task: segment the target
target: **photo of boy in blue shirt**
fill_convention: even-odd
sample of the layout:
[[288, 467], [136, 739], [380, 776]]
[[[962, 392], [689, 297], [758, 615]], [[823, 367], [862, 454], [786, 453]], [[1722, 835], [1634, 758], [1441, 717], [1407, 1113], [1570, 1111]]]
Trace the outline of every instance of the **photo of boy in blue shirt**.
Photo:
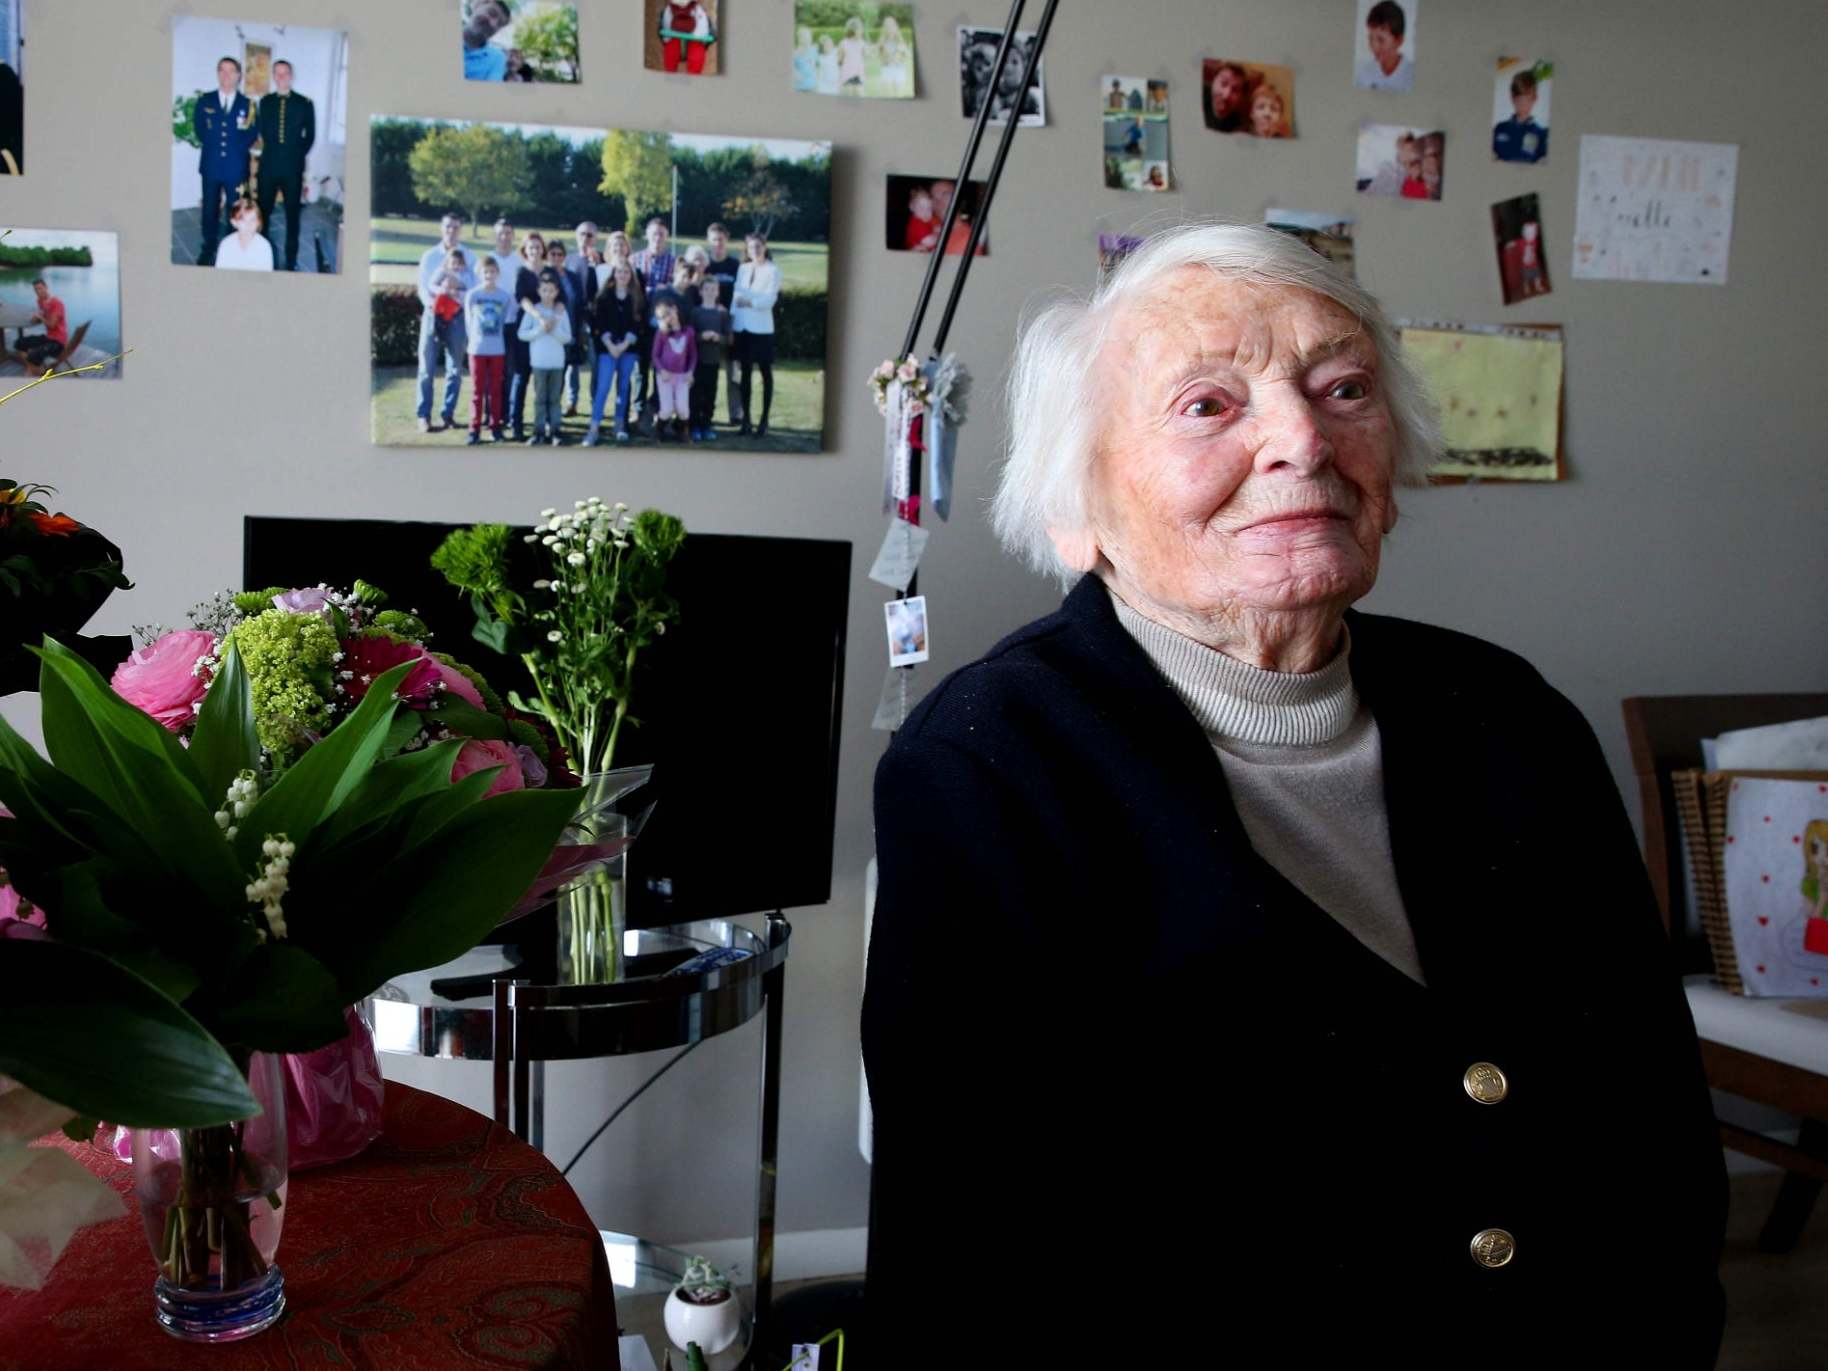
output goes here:
[[[1508, 93], [1513, 115], [1496, 123], [1492, 134], [1492, 148], [1495, 159], [1507, 162], [1533, 164], [1546, 158], [1549, 132], [1546, 122], [1549, 73], [1553, 70], [1545, 62], [1513, 72], [1508, 81]], [[1516, 59], [1500, 63], [1497, 113], [1502, 107], [1505, 89], [1505, 74], [1517, 66]], [[1535, 115], [1540, 98], [1543, 103], [1543, 117], [1540, 122]]]

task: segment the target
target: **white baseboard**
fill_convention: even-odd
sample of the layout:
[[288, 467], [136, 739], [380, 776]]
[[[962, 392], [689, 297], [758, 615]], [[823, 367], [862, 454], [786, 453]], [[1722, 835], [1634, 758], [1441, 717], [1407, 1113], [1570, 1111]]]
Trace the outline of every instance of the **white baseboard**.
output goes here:
[[[865, 1269], [868, 1227], [776, 1233], [773, 1275], [775, 1282], [807, 1280], [861, 1275]], [[752, 1280], [752, 1241], [744, 1238], [677, 1244], [680, 1249], [704, 1257], [723, 1272], [734, 1273], [740, 1283]]]

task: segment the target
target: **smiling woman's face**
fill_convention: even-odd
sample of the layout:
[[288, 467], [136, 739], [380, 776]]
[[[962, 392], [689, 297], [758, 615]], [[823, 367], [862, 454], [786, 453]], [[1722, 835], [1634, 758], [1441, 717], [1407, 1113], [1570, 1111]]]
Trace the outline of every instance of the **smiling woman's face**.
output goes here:
[[1069, 563], [1091, 570], [1101, 556], [1114, 590], [1138, 611], [1164, 622], [1232, 620], [1251, 613], [1311, 610], [1335, 614], [1370, 590], [1376, 578], [1381, 539], [1396, 523], [1392, 491], [1395, 433], [1381, 384], [1377, 349], [1351, 313], [1324, 297], [1298, 288], [1252, 286], [1191, 266], [1169, 277], [1117, 315], [1097, 364], [1099, 393], [1111, 397], [1087, 502], [1091, 527], [1058, 541]]

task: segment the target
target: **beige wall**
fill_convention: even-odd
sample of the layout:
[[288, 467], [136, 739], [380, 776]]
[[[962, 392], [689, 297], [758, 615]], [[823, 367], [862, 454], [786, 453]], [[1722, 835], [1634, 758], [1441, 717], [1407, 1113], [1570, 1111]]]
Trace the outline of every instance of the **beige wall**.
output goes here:
[[[0, 182], [0, 221], [120, 232], [129, 374], [120, 384], [57, 383], [5, 408], [6, 474], [56, 483], [68, 508], [121, 542], [138, 590], [115, 598], [96, 627], [180, 618], [193, 599], [237, 579], [243, 513], [512, 518], [589, 493], [674, 510], [694, 529], [852, 539], [856, 570], [833, 903], [793, 912], [780, 1179], [782, 1231], [853, 1228], [864, 1223], [868, 1172], [856, 1153], [856, 1029], [870, 772], [884, 739], [866, 728], [882, 678], [880, 590], [862, 579], [878, 539], [879, 427], [863, 379], [900, 340], [923, 261], [879, 248], [883, 176], [950, 171], [965, 135], [950, 50], [955, 21], [999, 22], [1003, 6], [917, 4], [922, 99], [907, 106], [842, 104], [788, 92], [791, 10], [785, 0], [724, 0], [725, 76], [696, 83], [642, 72], [637, 6], [584, 0], [581, 87], [469, 87], [456, 75], [454, 0], [211, 4], [207, 13], [350, 29], [349, 251], [357, 269], [327, 280], [218, 275], [166, 264], [170, 7], [135, 0], [31, 2], [27, 178]], [[1269, 203], [1358, 214], [1360, 275], [1394, 313], [1425, 318], [1558, 320], [1568, 327], [1567, 484], [1541, 489], [1467, 487], [1409, 494], [1370, 608], [1468, 629], [1524, 652], [1593, 719], [1621, 780], [1630, 781], [1616, 701], [1629, 692], [1819, 688], [1828, 672], [1819, 324], [1828, 301], [1817, 230], [1828, 207], [1818, 176], [1824, 21], [1815, 5], [1770, 3], [1733, 14], [1689, 0], [1657, 6], [1427, 0], [1418, 29], [1419, 74], [1413, 95], [1379, 96], [1351, 89], [1352, 8], [1342, 0], [1106, 5], [1063, 4], [1047, 62], [1050, 127], [1020, 132], [992, 223], [993, 256], [977, 266], [952, 339], [982, 380], [962, 451], [955, 518], [935, 531], [924, 573], [936, 653], [927, 684], [1052, 604], [1052, 592], [999, 555], [981, 517], [999, 416], [994, 391], [1022, 306], [1043, 286], [1091, 282], [1094, 230], [1215, 213], [1255, 220]], [[834, 246], [826, 456], [808, 457], [568, 450], [514, 456], [374, 449], [367, 444], [366, 123], [373, 112], [834, 139]], [[754, 1028], [697, 1052], [596, 1145], [573, 1179], [601, 1224], [679, 1240], [738, 1236], [752, 1199]], [[1567, 270], [1580, 132], [1721, 140], [1741, 143], [1730, 288], [1574, 283]], [[1100, 187], [1095, 79], [1104, 71], [1170, 79], [1176, 194], [1149, 199]], [[1278, 146], [1206, 133], [1197, 117], [1200, 56], [1286, 63], [1297, 69], [1297, 140]], [[1362, 117], [1450, 131], [1443, 203], [1353, 202], [1353, 128]], [[1555, 59], [1553, 158], [1537, 170], [1493, 165], [1486, 154], [1492, 61], [1502, 50]], [[1489, 203], [1532, 188], [1542, 194], [1553, 296], [1509, 311], [1500, 306], [1486, 218]], [[554, 1068], [551, 1151], [562, 1160], [656, 1061]], [[437, 1065], [398, 1072], [480, 1103], [488, 1089], [481, 1071]], [[4, 706], [16, 723], [33, 714], [30, 698]], [[935, 937], [964, 932], [933, 910]]]

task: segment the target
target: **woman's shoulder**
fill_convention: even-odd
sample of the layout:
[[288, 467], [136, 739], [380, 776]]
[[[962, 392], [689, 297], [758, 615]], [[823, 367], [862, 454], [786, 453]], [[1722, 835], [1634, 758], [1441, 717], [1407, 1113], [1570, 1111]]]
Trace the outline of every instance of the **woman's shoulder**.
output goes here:
[[923, 698], [896, 735], [896, 745], [935, 744], [973, 748], [990, 744], [1024, 722], [1051, 729], [1072, 715], [1079, 691], [1072, 672], [1062, 661], [1060, 649], [1075, 627], [1064, 610], [1059, 610], [1010, 633], [977, 660], [952, 672]]

